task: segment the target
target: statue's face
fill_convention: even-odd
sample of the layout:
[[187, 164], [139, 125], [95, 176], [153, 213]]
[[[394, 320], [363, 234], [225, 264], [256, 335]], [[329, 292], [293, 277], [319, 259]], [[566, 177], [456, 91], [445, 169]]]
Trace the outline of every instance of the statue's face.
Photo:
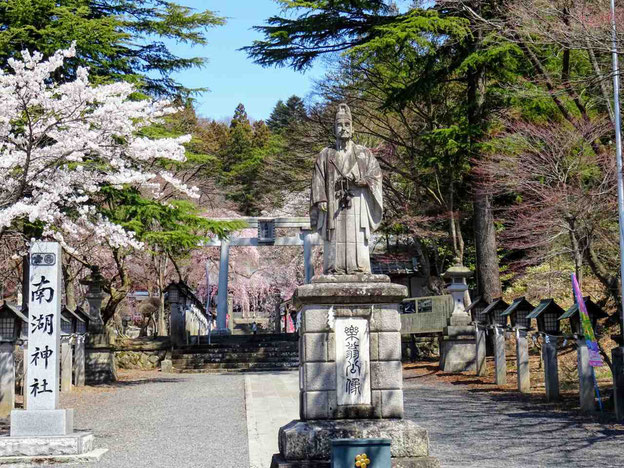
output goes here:
[[352, 137], [353, 132], [352, 127], [352, 122], [346, 117], [340, 116], [337, 120], [335, 124], [335, 131], [336, 137], [344, 140], [353, 138]]

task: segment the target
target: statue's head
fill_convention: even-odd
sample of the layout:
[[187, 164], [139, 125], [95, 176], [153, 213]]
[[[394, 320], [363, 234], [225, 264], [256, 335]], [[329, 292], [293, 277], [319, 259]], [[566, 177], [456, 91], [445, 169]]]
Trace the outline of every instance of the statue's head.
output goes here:
[[351, 113], [350, 109], [347, 104], [341, 103], [338, 107], [335, 118], [335, 136], [340, 139], [347, 140], [351, 139], [353, 135], [352, 120]]

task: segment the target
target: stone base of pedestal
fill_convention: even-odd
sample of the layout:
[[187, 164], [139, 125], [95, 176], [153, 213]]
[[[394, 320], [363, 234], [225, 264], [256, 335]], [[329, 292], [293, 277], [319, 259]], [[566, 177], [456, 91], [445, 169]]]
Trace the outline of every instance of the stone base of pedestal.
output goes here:
[[443, 336], [440, 343], [440, 369], [445, 372], [453, 372], [474, 371], [476, 368], [477, 353], [476, 352], [476, 339], [474, 327], [467, 325], [451, 325], [444, 328]]
[[85, 345], [85, 380], [87, 385], [93, 385], [109, 383], [117, 380], [117, 376], [114, 355], [114, 348], [109, 339], [104, 333], [97, 335], [89, 335]]
[[73, 456], [86, 454], [94, 452], [94, 437], [92, 433], [88, 432], [78, 432], [67, 435], [59, 436], [6, 436], [0, 437], [0, 463], [6, 462], [7, 457], [44, 457]]
[[391, 446], [392, 466], [403, 468], [436, 468], [440, 466], [438, 460], [429, 456], [429, 440], [427, 431], [409, 420], [395, 419], [383, 420], [361, 420], [305, 421], [295, 420], [279, 429], [279, 443], [280, 453], [273, 456], [271, 468], [289, 468], [326, 467], [330, 466], [332, 440], [349, 438], [356, 439], [392, 439]]
[[60, 464], [65, 464], [78, 465], [82, 466], [87, 463], [93, 463], [99, 461], [104, 454], [109, 450], [100, 448], [82, 454], [72, 455], [31, 456], [18, 456], [0, 457], [0, 466], [16, 467], [49, 466]]
[[[331, 468], [331, 461], [327, 460], [310, 460], [288, 461], [284, 459], [280, 454], [274, 454], [271, 463], [270, 468]], [[440, 464], [437, 459], [430, 457], [422, 457], [418, 458], [391, 458], [391, 468], [439, 468]]]
[[73, 409], [35, 410], [13, 410], [11, 413], [11, 423], [10, 430], [11, 438], [17, 437], [66, 436], [70, 437], [73, 433]]

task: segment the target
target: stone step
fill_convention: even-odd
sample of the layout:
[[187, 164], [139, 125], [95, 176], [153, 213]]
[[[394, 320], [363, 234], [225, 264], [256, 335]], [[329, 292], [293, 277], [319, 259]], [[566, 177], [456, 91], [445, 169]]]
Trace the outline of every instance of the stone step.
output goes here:
[[[294, 334], [258, 334], [256, 335], [231, 335], [227, 336], [211, 335], [211, 343], [224, 343], [228, 344], [233, 343], [251, 343], [274, 342], [298, 342], [298, 335]], [[201, 344], [208, 344], [208, 336], [201, 336]]]
[[171, 362], [188, 363], [208, 363], [213, 362], [217, 363], [224, 362], [299, 362], [299, 358], [297, 356], [281, 357], [268, 357], [248, 356], [241, 358], [227, 357], [217, 358], [206, 356], [202, 356], [198, 357], [174, 357]]
[[236, 349], [230, 350], [224, 349], [222, 350], [213, 350], [209, 351], [193, 350], [184, 351], [184, 352], [174, 350], [172, 354], [173, 358], [179, 357], [198, 356], [213, 356], [218, 357], [235, 356], [239, 356], [243, 357], [252, 355], [257, 356], [265, 356], [269, 357], [276, 356], [298, 356], [298, 350], [294, 349], [282, 350], [277, 350], [273, 349], [269, 350], [244, 350]]
[[175, 349], [176, 352], [180, 352], [203, 353], [208, 351], [221, 350], [239, 350], [244, 351], [267, 350], [271, 351], [292, 350], [297, 350], [298, 346], [298, 343], [292, 342], [284, 342], [282, 343], [256, 343], [226, 344], [199, 345], [191, 346], [183, 346]]
[[203, 357], [191, 358], [175, 358], [171, 361], [175, 367], [200, 364], [219, 363], [258, 363], [262, 362], [269, 363], [299, 363], [299, 357], [258, 357], [250, 356], [243, 358], [237, 358], [229, 357], [217, 359], [204, 356]]
[[263, 368], [259, 369], [253, 368], [252, 369], [246, 368], [224, 369], [173, 369], [173, 372], [177, 373], [186, 374], [231, 374], [244, 373], [267, 372], [289, 372], [297, 368], [274, 367], [276, 368]]
[[238, 362], [233, 362], [231, 363], [212, 363], [188, 365], [177, 367], [174, 362], [173, 368], [179, 371], [192, 371], [211, 370], [234, 369], [238, 370], [245, 369], [251, 370], [282, 369], [294, 369], [298, 367], [298, 363], [284, 362]]
[[173, 359], [198, 359], [206, 357], [210, 358], [219, 359], [231, 358], [238, 359], [245, 359], [250, 357], [269, 358], [287, 358], [292, 357], [297, 358], [299, 354], [297, 351], [274, 351], [260, 352], [256, 351], [242, 352], [235, 351], [231, 352], [223, 351], [225, 352], [187, 353], [182, 353], [174, 352], [172, 355]]

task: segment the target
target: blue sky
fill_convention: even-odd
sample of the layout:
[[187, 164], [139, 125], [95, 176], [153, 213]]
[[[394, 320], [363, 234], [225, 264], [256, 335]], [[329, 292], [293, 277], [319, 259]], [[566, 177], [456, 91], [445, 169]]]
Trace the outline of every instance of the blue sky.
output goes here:
[[[304, 73], [294, 71], [288, 68], [264, 68], [253, 63], [239, 48], [250, 44], [256, 39], [262, 39], [261, 34], [252, 30], [253, 26], [262, 25], [268, 17], [280, 14], [279, 5], [273, 0], [178, 0], [179, 3], [199, 10], [208, 9], [227, 19], [227, 25], [210, 29], [207, 34], [208, 45], [201, 47], [191, 47], [185, 44], [167, 43], [176, 55], [187, 57], [199, 56], [208, 58], [209, 62], [204, 68], [185, 71], [176, 75], [176, 79], [191, 88], [208, 87], [210, 90], [197, 98], [196, 107], [200, 115], [218, 120], [230, 117], [239, 103], [243, 103], [249, 116], [255, 119], [266, 119], [279, 99], [285, 100], [294, 94], [304, 98], [312, 91], [314, 79], [320, 79], [324, 74], [324, 66], [320, 60]], [[403, 9], [413, 0], [398, 0], [397, 2]]]
[[189, 87], [208, 87], [210, 91], [197, 98], [197, 108], [200, 115], [216, 119], [230, 117], [238, 103], [243, 102], [250, 117], [257, 119], [266, 119], [279, 99], [285, 100], [294, 94], [304, 97], [312, 90], [312, 78], [320, 78], [323, 74], [323, 67], [320, 62], [304, 74], [287, 68], [264, 68], [253, 63], [239, 48], [251, 44], [254, 39], [261, 39], [261, 34], [251, 30], [252, 26], [263, 24], [266, 18], [279, 13], [279, 8], [273, 0], [179, 0], [179, 3], [198, 9], [209, 9], [228, 19], [226, 25], [209, 30], [207, 34], [208, 45], [204, 47], [193, 47], [183, 44], [171, 44], [172, 49], [177, 55], [207, 57], [210, 62], [202, 69], [185, 71], [176, 75], [176, 79]]

